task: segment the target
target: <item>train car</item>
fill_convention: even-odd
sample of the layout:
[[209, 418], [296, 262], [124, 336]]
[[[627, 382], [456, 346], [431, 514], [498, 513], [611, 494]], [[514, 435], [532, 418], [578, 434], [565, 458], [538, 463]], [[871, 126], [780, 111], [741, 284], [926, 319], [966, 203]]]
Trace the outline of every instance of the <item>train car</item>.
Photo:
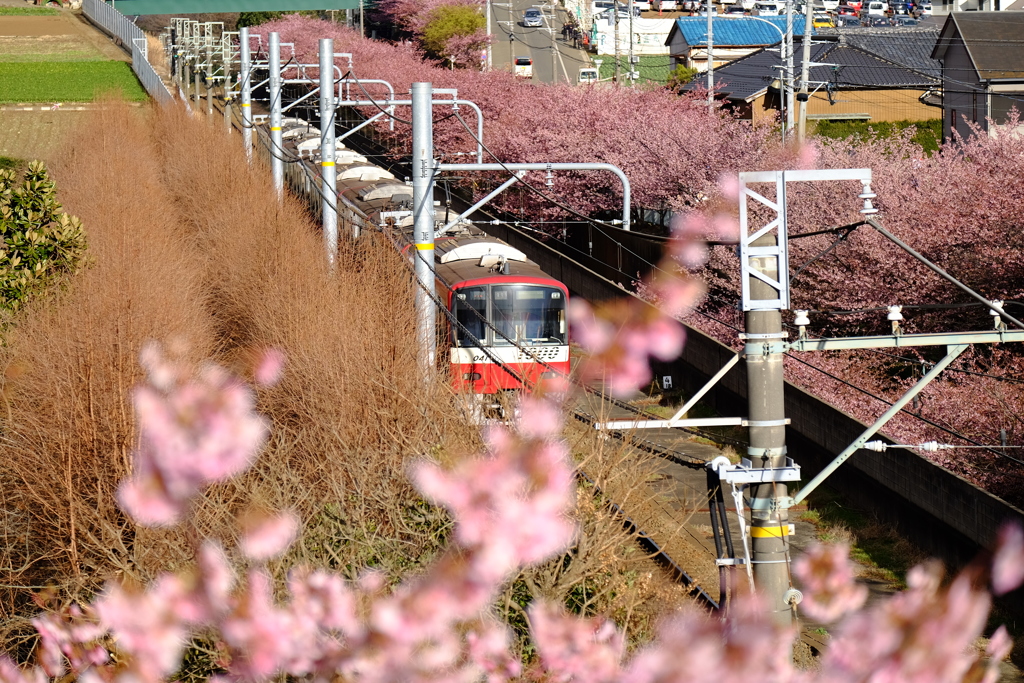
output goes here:
[[[565, 285], [547, 274], [522, 252], [477, 228], [464, 224], [435, 241], [435, 270], [437, 277], [437, 294], [446, 305], [454, 321], [447, 333], [448, 354], [454, 388], [459, 392], [493, 397], [504, 392], [523, 390], [569, 374], [570, 366], [567, 309], [569, 293]], [[402, 237], [408, 242], [409, 232], [403, 231]]]
[[456, 389], [479, 394], [492, 394], [521, 388], [568, 375], [570, 367], [566, 310], [570, 293], [564, 284], [546, 274], [522, 252], [478, 229], [472, 228], [455, 235], [440, 238], [435, 245], [436, 272], [444, 287], [445, 301], [457, 323], [451, 331], [450, 363]]
[[[465, 222], [448, 230], [435, 241], [435, 268], [438, 294], [458, 324], [451, 325], [445, 336], [454, 389], [462, 393], [494, 398], [505, 392], [523, 390], [570, 373], [567, 309], [569, 294], [566, 286], [543, 271], [521, 251]], [[356, 229], [390, 225], [399, 241], [405, 244], [407, 256], [412, 234], [411, 187], [363, 157], [343, 148], [336, 153], [339, 214]], [[286, 165], [286, 175], [293, 190], [310, 198], [312, 210], [319, 212], [319, 193], [311, 180], [318, 154], [315, 143], [319, 136], [311, 130], [284, 139], [286, 151], [312, 167], [305, 172], [295, 164]], [[501, 400], [485, 401], [480, 406], [500, 406]]]

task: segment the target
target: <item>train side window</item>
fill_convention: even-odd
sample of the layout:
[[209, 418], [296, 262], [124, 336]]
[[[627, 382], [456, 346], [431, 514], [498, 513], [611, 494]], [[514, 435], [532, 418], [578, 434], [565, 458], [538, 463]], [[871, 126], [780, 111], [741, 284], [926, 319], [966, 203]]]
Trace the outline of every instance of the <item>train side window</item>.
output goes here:
[[456, 342], [458, 346], [478, 346], [477, 342], [473, 338], [479, 340], [483, 345], [487, 345], [487, 291], [487, 287], [470, 287], [456, 290], [453, 299], [455, 316], [459, 324], [455, 331]]

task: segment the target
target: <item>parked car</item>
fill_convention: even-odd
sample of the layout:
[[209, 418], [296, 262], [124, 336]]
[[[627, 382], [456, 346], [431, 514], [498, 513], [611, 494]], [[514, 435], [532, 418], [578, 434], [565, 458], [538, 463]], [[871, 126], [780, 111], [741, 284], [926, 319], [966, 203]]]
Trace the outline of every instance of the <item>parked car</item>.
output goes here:
[[919, 20], [913, 17], [909, 16], [900, 16], [893, 19], [893, 25], [901, 27], [908, 27], [917, 26], [920, 24]]
[[536, 8], [530, 8], [525, 11], [523, 19], [523, 27], [543, 27], [543, 18], [540, 10]]
[[840, 17], [858, 17], [858, 10], [850, 5], [845, 4], [843, 5], [839, 5], [835, 13]]
[[758, 0], [755, 4], [752, 14], [759, 16], [780, 16], [784, 11], [784, 4], [780, 2], [774, 2], [770, 0]]
[[879, 28], [882, 27], [891, 27], [892, 25], [890, 19], [884, 16], [866, 16], [861, 20], [861, 25], [865, 27]]
[[741, 4], [737, 3], [729, 6], [724, 13], [727, 15], [744, 15], [747, 13]]
[[889, 13], [889, 8], [888, 3], [882, 0], [870, 0], [861, 11], [863, 16], [872, 17], [886, 17]]
[[812, 18], [812, 25], [816, 28], [830, 28], [835, 26], [835, 22], [830, 14], [815, 13]]
[[657, 11], [674, 11], [679, 9], [679, 5], [683, 0], [652, 0], [652, 10]]
[[933, 7], [931, 2], [919, 2], [916, 7], [917, 13], [921, 16], [931, 16], [933, 13]]
[[597, 68], [589, 67], [582, 67], [579, 69], [578, 82], [580, 84], [590, 84], [598, 82], [599, 78], [599, 72]]
[[532, 60], [530, 57], [520, 56], [516, 56], [514, 63], [514, 75], [518, 77], [527, 78], [533, 78], [533, 71]]
[[651, 0], [634, 0], [634, 9], [642, 11], [650, 11], [652, 8], [652, 4]]

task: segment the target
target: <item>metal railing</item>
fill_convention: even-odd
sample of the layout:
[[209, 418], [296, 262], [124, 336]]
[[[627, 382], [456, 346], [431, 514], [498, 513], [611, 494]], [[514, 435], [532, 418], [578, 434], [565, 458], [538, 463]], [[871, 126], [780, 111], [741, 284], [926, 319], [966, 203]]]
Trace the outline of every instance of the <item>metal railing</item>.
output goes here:
[[101, 0], [83, 0], [82, 11], [90, 21], [117, 39], [126, 50], [130, 50], [132, 57], [132, 69], [149, 95], [162, 104], [172, 101], [174, 98], [148, 60], [148, 45], [144, 32], [126, 17], [114, 8]]

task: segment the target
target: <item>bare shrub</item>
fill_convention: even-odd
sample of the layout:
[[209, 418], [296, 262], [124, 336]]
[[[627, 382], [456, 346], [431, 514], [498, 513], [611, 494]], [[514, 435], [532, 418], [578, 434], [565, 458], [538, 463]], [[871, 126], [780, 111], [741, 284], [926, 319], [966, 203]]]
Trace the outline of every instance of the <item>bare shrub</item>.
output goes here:
[[214, 351], [213, 330], [202, 306], [194, 253], [180, 233], [154, 163], [155, 150], [138, 111], [109, 104], [96, 112], [75, 145], [65, 150], [54, 170], [60, 196], [68, 211], [81, 217], [88, 233], [90, 266], [78, 274], [58, 298], [37, 300], [20, 315], [0, 354], [6, 410], [0, 442], [0, 480], [5, 538], [0, 549], [0, 619], [9, 650], [24, 627], [23, 617], [36, 611], [30, 593], [49, 587], [54, 601], [61, 602], [92, 593], [116, 566], [134, 574], [144, 540], [118, 511], [112, 498], [118, 481], [128, 472], [135, 433], [129, 396], [140, 374], [137, 361], [140, 345], [152, 337], [185, 339], [197, 359]]
[[[244, 562], [232, 548], [235, 520], [255, 510], [289, 508], [302, 518], [304, 531], [289, 555], [271, 565], [279, 577], [295, 563], [332, 568], [353, 576], [371, 566], [395, 581], [427, 564], [444, 546], [451, 525], [447, 514], [423, 502], [406, 477], [409, 459], [424, 456], [446, 462], [483, 449], [478, 430], [465, 423], [444, 372], [427, 381], [418, 370], [411, 275], [399, 255], [377, 234], [341, 244], [333, 273], [326, 267], [320, 233], [296, 199], [275, 200], [266, 168], [247, 166], [241, 147], [216, 124], [172, 108], [135, 110], [110, 102], [67, 150], [55, 172], [64, 205], [82, 218], [89, 237], [91, 265], [59, 300], [27, 310], [3, 353], [5, 394], [11, 410], [0, 441], [0, 522], [4, 522], [2, 626], [7, 651], [15, 650], [40, 590], [54, 605], [87, 598], [109, 577], [144, 584], [157, 573], [189, 565], [197, 537], [222, 537], [236, 562]], [[139, 378], [137, 354], [143, 342], [154, 337], [194, 360], [211, 356], [244, 375], [257, 351], [272, 346], [285, 352], [288, 364], [278, 385], [258, 390], [260, 409], [273, 422], [270, 442], [249, 474], [205, 492], [184, 527], [171, 530], [138, 529], [116, 508], [116, 484], [131, 470], [130, 453], [136, 438], [129, 391]], [[609, 499], [632, 511], [648, 493], [634, 455], [586, 430], [571, 435], [584, 468], [607, 497], [581, 486], [577, 509], [582, 528], [577, 545], [568, 555], [520, 576], [507, 591], [510, 602], [543, 594], [583, 613], [609, 613], [640, 638], [663, 607], [680, 603], [683, 591], [666, 581], [634, 543]], [[198, 640], [186, 658], [183, 679], [208, 675], [213, 657]]]

